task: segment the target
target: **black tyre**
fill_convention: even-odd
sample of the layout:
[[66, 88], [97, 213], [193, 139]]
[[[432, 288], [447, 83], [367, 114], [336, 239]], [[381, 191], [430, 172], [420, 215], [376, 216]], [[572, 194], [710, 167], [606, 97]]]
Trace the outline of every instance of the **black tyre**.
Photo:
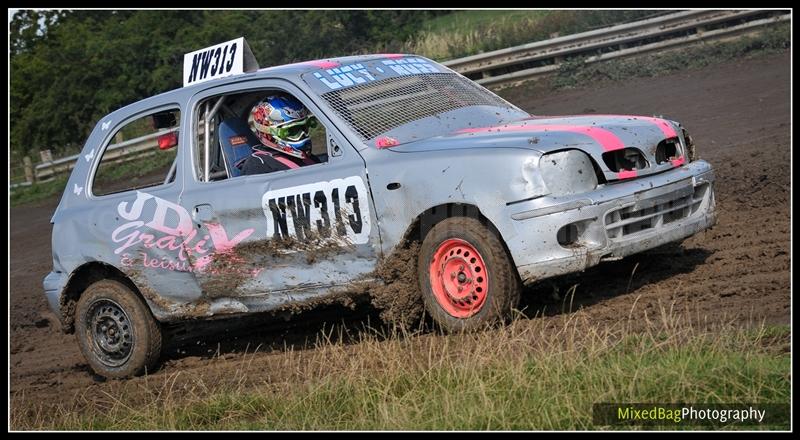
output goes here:
[[115, 280], [101, 280], [89, 286], [81, 296], [77, 304], [76, 315], [76, 334], [81, 351], [93, 370], [99, 375], [109, 378], [121, 378], [135, 376], [154, 369], [161, 355], [162, 337], [160, 326], [154, 318], [143, 300], [127, 286]]
[[418, 272], [420, 287], [426, 311], [440, 327], [449, 332], [475, 330], [504, 321], [511, 317], [512, 311], [519, 303], [522, 287], [516, 270], [499, 237], [476, 219], [463, 217], [452, 217], [444, 220], [433, 227], [423, 241], [418, 260]]

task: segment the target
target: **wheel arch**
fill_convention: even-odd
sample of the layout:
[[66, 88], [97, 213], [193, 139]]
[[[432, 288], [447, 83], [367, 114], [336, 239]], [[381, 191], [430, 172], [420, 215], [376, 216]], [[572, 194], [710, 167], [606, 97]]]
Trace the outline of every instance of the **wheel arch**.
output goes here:
[[59, 306], [60, 310], [60, 316], [63, 332], [70, 334], [75, 332], [75, 315], [77, 303], [84, 291], [92, 284], [98, 281], [106, 279], [112, 279], [122, 283], [128, 287], [143, 300], [148, 308], [150, 307], [138, 288], [130, 278], [113, 265], [100, 261], [91, 261], [81, 265], [73, 271], [62, 293]]
[[427, 235], [430, 230], [438, 223], [448, 218], [457, 217], [467, 217], [476, 218], [494, 234], [499, 238], [506, 252], [513, 261], [513, 256], [510, 251], [502, 234], [492, 221], [475, 204], [460, 202], [451, 202], [433, 206], [425, 210], [416, 217], [407, 228], [398, 246], [406, 246], [412, 242], [417, 241], [421, 243]]

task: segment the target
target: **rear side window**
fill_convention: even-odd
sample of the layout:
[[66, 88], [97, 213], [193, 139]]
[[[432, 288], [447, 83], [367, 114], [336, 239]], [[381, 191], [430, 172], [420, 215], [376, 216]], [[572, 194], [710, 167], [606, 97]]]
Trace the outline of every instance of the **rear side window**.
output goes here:
[[93, 195], [98, 196], [156, 186], [174, 181], [179, 133], [180, 111], [175, 109], [154, 113], [137, 119], [119, 128], [105, 148], [93, 181], [92, 188]]

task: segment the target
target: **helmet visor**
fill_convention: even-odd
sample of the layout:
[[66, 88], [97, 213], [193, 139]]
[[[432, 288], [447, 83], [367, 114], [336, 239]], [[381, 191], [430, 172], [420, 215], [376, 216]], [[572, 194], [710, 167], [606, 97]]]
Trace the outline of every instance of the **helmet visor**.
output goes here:
[[305, 118], [288, 122], [280, 125], [271, 127], [270, 130], [271, 134], [277, 138], [293, 141], [298, 141], [308, 137], [310, 133], [310, 129], [316, 126], [316, 119], [310, 116]]

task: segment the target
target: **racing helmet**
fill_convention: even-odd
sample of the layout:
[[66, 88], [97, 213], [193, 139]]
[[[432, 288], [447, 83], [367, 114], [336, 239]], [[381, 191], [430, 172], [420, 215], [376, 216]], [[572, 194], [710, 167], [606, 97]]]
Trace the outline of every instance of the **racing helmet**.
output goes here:
[[255, 105], [251, 111], [256, 134], [264, 146], [272, 148], [289, 155], [300, 158], [307, 158], [311, 148], [310, 131], [316, 124], [316, 118], [309, 113], [305, 106], [293, 97], [283, 94], [277, 94], [268, 96]]

